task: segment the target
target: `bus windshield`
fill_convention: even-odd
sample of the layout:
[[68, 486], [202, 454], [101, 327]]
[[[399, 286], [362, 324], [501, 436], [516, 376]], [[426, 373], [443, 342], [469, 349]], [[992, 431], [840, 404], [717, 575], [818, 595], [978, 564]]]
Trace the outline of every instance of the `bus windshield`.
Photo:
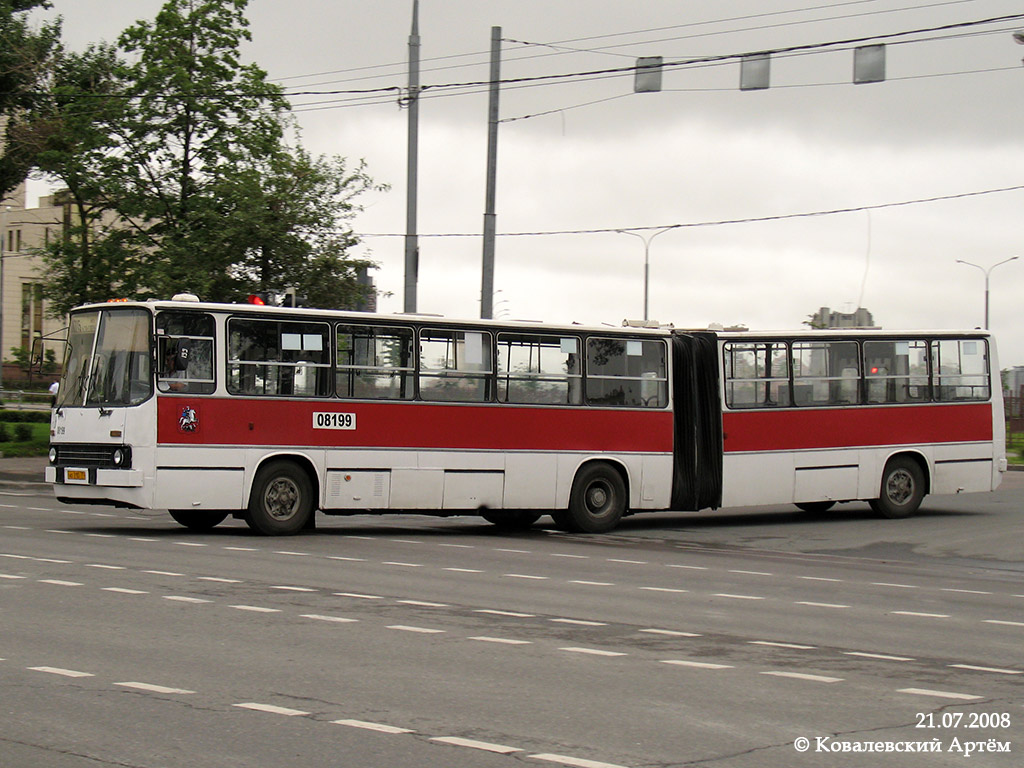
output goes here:
[[132, 309], [105, 309], [79, 312], [71, 316], [64, 373], [59, 391], [57, 407], [94, 406], [124, 406], [137, 404], [147, 399], [152, 393], [150, 338], [151, 314], [144, 310]]

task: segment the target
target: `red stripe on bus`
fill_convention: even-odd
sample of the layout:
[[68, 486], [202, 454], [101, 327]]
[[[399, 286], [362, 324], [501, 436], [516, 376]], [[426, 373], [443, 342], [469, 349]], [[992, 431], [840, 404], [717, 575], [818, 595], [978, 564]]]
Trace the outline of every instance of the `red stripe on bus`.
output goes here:
[[730, 412], [723, 413], [724, 452], [777, 451], [829, 448], [988, 441], [993, 439], [992, 407], [990, 403], [972, 403], [877, 407], [851, 407], [830, 409]]
[[[623, 452], [671, 453], [673, 448], [673, 419], [671, 411], [609, 410], [589, 407], [545, 408], [437, 404], [433, 403], [309, 401], [174, 396], [158, 398], [158, 442], [164, 444], [261, 446], [276, 445], [322, 447]], [[354, 414], [356, 428], [352, 430], [313, 427], [314, 413]], [[191, 418], [182, 411], [194, 410], [194, 429], [189, 429]]]

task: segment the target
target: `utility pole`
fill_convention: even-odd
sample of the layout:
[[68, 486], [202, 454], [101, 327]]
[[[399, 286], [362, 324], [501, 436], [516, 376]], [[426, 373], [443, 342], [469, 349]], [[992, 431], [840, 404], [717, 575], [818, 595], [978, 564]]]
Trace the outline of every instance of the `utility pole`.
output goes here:
[[499, 116], [499, 91], [501, 44], [501, 27], [494, 26], [491, 35], [490, 85], [489, 96], [488, 141], [486, 175], [485, 211], [484, 216], [481, 301], [481, 319], [490, 319], [493, 314], [494, 272], [496, 227], [496, 193], [497, 147]]
[[414, 0], [412, 26], [408, 44], [409, 50], [409, 69], [407, 103], [408, 113], [407, 178], [407, 219], [406, 223], [404, 273], [404, 313], [415, 313], [417, 309], [418, 254], [417, 214], [418, 154], [418, 130], [420, 75], [420, 43], [418, 19], [419, 13], [419, 0]]

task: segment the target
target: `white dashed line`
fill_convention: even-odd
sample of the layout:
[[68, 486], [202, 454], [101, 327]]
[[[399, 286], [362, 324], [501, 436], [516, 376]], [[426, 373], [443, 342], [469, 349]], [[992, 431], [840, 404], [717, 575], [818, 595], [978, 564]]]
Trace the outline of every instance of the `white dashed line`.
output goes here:
[[184, 577], [186, 574], [175, 572], [164, 571], [158, 570], [144, 570], [143, 573], [154, 575], [166, 576], [171, 577]]
[[628, 559], [608, 558], [606, 562], [611, 562], [623, 564], [629, 564], [644, 565], [648, 564], [647, 561], [632, 560]]
[[553, 553], [549, 556], [554, 557], [577, 559], [589, 559], [589, 557], [583, 555], [563, 553]]
[[173, 543], [180, 546], [197, 547], [207, 547], [208, 544], [200, 542], [178, 541]]
[[550, 762], [557, 763], [575, 768], [627, 768], [621, 765], [595, 761], [549, 753], [530, 754], [528, 758]]
[[95, 677], [92, 673], [88, 673], [74, 670], [44, 666], [38, 666], [36, 667], [28, 667], [29, 670], [36, 671], [73, 678]]
[[198, 577], [198, 580], [203, 581], [219, 583], [237, 584], [242, 582], [241, 580], [221, 577]]
[[111, 565], [105, 564], [84, 564], [84, 567], [88, 567], [93, 568], [109, 570], [126, 570], [126, 568], [122, 566]]
[[955, 692], [932, 690], [928, 689], [910, 688], [906, 688], [897, 690], [898, 693], [905, 693], [913, 695], [929, 696], [933, 697], [960, 700], [979, 700], [984, 698], [980, 696]]
[[447, 567], [443, 569], [446, 571], [461, 573], [483, 573], [483, 571], [478, 569], [473, 569], [453, 567]]
[[816, 581], [836, 583], [841, 583], [842, 580], [835, 578], [822, 577], [810, 576], [799, 576], [800, 579]]
[[890, 615], [896, 615], [912, 617], [927, 618], [950, 618], [950, 616], [945, 614], [940, 614], [906, 611], [892, 611]]
[[692, 668], [713, 670], [732, 669], [732, 665], [676, 659], [664, 659], [661, 663]]
[[763, 600], [766, 598], [762, 596], [739, 595], [737, 594], [723, 593], [717, 593], [712, 596], [732, 599], [755, 600]]
[[239, 703], [232, 706], [236, 707], [251, 710], [287, 716], [309, 716], [309, 712], [265, 704], [249, 702], [250, 703]]
[[521, 749], [503, 745], [484, 742], [458, 737], [434, 737], [429, 740], [436, 742], [502, 754], [509, 754], [522, 751]]
[[305, 614], [301, 617], [315, 620], [339, 623], [353, 623], [359, 621], [356, 619], [350, 618], [316, 614]]
[[581, 585], [594, 586], [614, 586], [614, 583], [594, 581], [584, 580], [571, 580], [569, 583]]
[[987, 672], [994, 673], [1012, 675], [1017, 675], [1024, 674], [1024, 672], [1017, 670], [1001, 668], [996, 668], [963, 664], [950, 664], [949, 667], [973, 671]]
[[402, 604], [419, 607], [438, 608], [445, 608], [450, 607], [449, 605], [435, 602], [424, 601], [408, 599], [404, 599], [396, 601], [397, 603]]
[[390, 734], [404, 734], [415, 733], [415, 731], [386, 724], [349, 719], [333, 720], [333, 724], [341, 725], [379, 732]]
[[915, 660], [915, 658], [865, 652], [853, 651], [847, 651], [843, 654], [846, 655], [860, 657], [881, 660], [903, 662], [910, 662]]
[[277, 590], [307, 593], [317, 592], [317, 590], [313, 588], [293, 586], [286, 586], [283, 585], [279, 586], [271, 586], [268, 588]]
[[339, 561], [356, 562], [366, 562], [365, 558], [350, 557], [344, 556], [327, 556], [327, 559], [335, 560]]
[[212, 601], [205, 599], [187, 596], [176, 596], [173, 595], [169, 596], [164, 596], [164, 599], [172, 601], [196, 604], [210, 603]]
[[968, 594], [983, 595], [992, 595], [993, 593], [988, 591], [974, 590], [963, 589], [953, 588], [941, 588], [940, 591], [956, 593]]
[[528, 580], [548, 580], [549, 577], [535, 575], [523, 574], [509, 573], [504, 574], [504, 576], [510, 578], [514, 578]]
[[42, 583], [60, 586], [82, 586], [83, 584], [79, 582], [68, 581], [64, 580], [54, 579], [43, 579], [38, 581]]
[[460, 548], [469, 549], [476, 548], [472, 545], [462, 544], [448, 543], [441, 543], [437, 546], [452, 548]]
[[389, 625], [387, 628], [401, 631], [424, 634], [438, 634], [445, 633], [445, 630], [434, 629], [407, 625]]
[[773, 576], [773, 573], [753, 571], [743, 570], [728, 570], [729, 573], [745, 575], [766, 576]]
[[1024, 627], [1024, 622], [1011, 621], [1005, 620], [983, 620], [983, 623], [988, 623], [998, 625]]
[[748, 641], [748, 644], [800, 650], [810, 650], [815, 649], [815, 646], [781, 642], [767, 641]]
[[416, 568], [423, 567], [422, 564], [404, 562], [394, 561], [386, 561], [380, 564], [384, 565], [402, 567]]
[[113, 587], [105, 587], [101, 590], [115, 593], [133, 595], [137, 595], [150, 594], [146, 591], [126, 588]]
[[519, 618], [532, 618], [536, 616], [533, 614], [516, 612], [493, 609], [474, 609], [474, 612], [479, 613]]
[[919, 587], [915, 585], [911, 585], [895, 583], [875, 582], [871, 583], [872, 586], [879, 586], [895, 588], [906, 589], [918, 589]]
[[606, 657], [619, 657], [627, 655], [627, 653], [610, 651], [605, 650], [579, 647], [563, 647], [558, 650], [576, 653], [599, 656]]
[[520, 645], [531, 644], [531, 641], [520, 640], [516, 639], [492, 637], [488, 636], [471, 636], [467, 639], [499, 644], [516, 645]]
[[532, 552], [527, 550], [515, 549], [505, 549], [499, 548], [494, 550], [495, 551], [506, 553], [523, 554], [532, 554]]
[[156, 693], [186, 695], [194, 694], [195, 691], [140, 682], [115, 682], [113, 685]]
[[689, 590], [676, 588], [643, 586], [638, 588], [642, 590], [665, 593], [673, 593], [680, 594], [689, 592]]
[[779, 671], [764, 671], [759, 674], [770, 676], [782, 677], [804, 681], [826, 683], [833, 683], [842, 682], [842, 678], [829, 677], [827, 676], [793, 672]]
[[270, 613], [281, 612], [280, 609], [259, 606], [247, 605], [241, 604], [243, 605], [234, 605], [228, 606], [234, 609], [253, 612], [266, 613]]
[[816, 602], [806, 601], [797, 601], [795, 605], [802, 605], [812, 607], [839, 609], [848, 609], [852, 606], [844, 604], [836, 604]]
[[700, 637], [703, 636], [697, 633], [654, 628], [646, 628], [639, 630], [640, 632], [654, 634], [679, 637]]
[[686, 565], [674, 564], [667, 564], [666, 567], [673, 568], [693, 570], [698, 570], [705, 571], [709, 569], [707, 567]]
[[142, 543], [156, 543], [160, 540], [157, 539], [144, 537], [130, 537], [126, 540], [130, 541]]
[[27, 578], [26, 576], [9, 574], [0, 574], [0, 578], [12, 580], [22, 580]]
[[255, 552], [260, 550], [257, 548], [250, 547], [230, 546], [224, 546], [223, 549], [229, 551]]
[[273, 554], [289, 556], [304, 557], [309, 556], [310, 553], [306, 552], [290, 551], [274, 551]]
[[595, 627], [600, 626], [607, 626], [607, 623], [595, 621], [582, 620], [567, 618], [551, 618], [551, 622], [585, 626], [591, 626]]
[[382, 596], [357, 593], [349, 593], [342, 592], [338, 593], [333, 593], [337, 596], [352, 598], [356, 599], [375, 600], [383, 599]]

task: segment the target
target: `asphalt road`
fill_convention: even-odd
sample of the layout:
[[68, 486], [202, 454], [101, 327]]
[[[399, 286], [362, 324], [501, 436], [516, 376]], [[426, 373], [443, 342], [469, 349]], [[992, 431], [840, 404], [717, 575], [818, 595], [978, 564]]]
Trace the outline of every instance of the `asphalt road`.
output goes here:
[[165, 516], [60, 505], [39, 485], [0, 488], [0, 766], [7, 768], [103, 766], [303, 767], [396, 766], [574, 766], [581, 768], [669, 766], [1017, 766], [1024, 755], [1024, 557], [1021, 544], [1024, 474], [1012, 474], [996, 494], [928, 499], [919, 517], [901, 521], [877, 520], [860, 504], [815, 519], [782, 508], [629, 518], [612, 536], [565, 535], [542, 523], [526, 534], [504, 535], [475, 518], [384, 517], [326, 518], [316, 533], [281, 539], [259, 538], [235, 520], [207, 534], [189, 533]]

